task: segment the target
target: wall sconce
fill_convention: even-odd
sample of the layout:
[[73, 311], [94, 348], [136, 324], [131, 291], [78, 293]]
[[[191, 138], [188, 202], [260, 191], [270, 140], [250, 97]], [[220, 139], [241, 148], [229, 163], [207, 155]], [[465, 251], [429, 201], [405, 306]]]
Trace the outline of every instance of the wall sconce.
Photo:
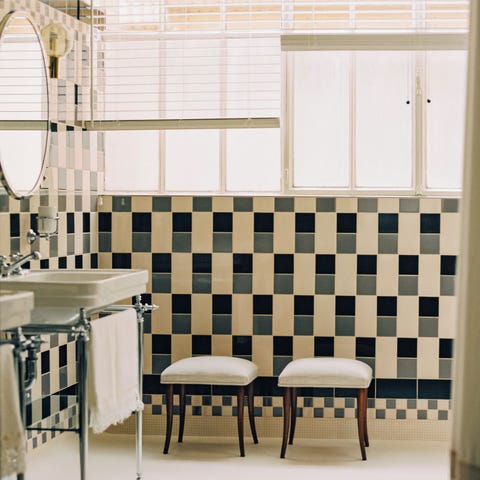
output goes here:
[[59, 219], [57, 210], [53, 207], [44, 206], [40, 206], [38, 211], [37, 222], [37, 232], [34, 232], [31, 228], [27, 233], [27, 240], [30, 245], [35, 241], [37, 237], [49, 239], [51, 235], [58, 233], [58, 219]]
[[41, 36], [44, 43], [46, 53], [49, 58], [49, 70], [50, 78], [58, 78], [59, 59], [67, 55], [70, 51], [72, 47], [72, 37], [70, 31], [64, 26], [60, 24], [52, 24], [54, 23], [48, 25], [41, 30]]

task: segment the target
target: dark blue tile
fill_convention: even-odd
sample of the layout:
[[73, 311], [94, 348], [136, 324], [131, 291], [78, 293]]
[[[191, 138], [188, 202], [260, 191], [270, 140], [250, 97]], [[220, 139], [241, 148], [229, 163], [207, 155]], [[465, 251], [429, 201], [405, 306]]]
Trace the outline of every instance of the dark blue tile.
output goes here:
[[258, 315], [272, 315], [273, 303], [273, 299], [272, 295], [253, 295], [253, 314]]
[[151, 232], [151, 213], [147, 212], [133, 212], [132, 215], [132, 232]]
[[441, 338], [439, 340], [439, 357], [442, 358], [453, 358], [453, 346], [454, 342], [453, 339], [449, 339]]
[[357, 255], [357, 274], [362, 275], [376, 275], [377, 271], [377, 255]]
[[451, 399], [451, 380], [418, 380], [418, 399]]
[[397, 297], [377, 297], [377, 316], [397, 316]]
[[314, 297], [307, 295], [294, 295], [294, 315], [314, 315]]
[[171, 335], [166, 335], [152, 334], [152, 354], [171, 354]]
[[420, 214], [420, 233], [440, 233], [440, 214]]
[[400, 358], [413, 358], [417, 357], [417, 338], [397, 338], [397, 356]]
[[152, 253], [152, 272], [159, 273], [171, 273], [172, 268], [171, 267], [171, 254], [167, 253]]
[[252, 336], [246, 336], [232, 335], [232, 351], [233, 355], [252, 355]]
[[164, 388], [162, 390], [160, 380], [160, 375], [143, 374], [143, 393], [148, 395], [149, 394], [157, 394], [161, 392]]
[[74, 233], [75, 231], [75, 224], [74, 213], [70, 212], [68, 213], [67, 214], [67, 234], [70, 233]]
[[328, 274], [332, 275], [335, 274], [335, 255], [325, 254], [317, 254], [315, 257], [316, 266], [315, 264], [316, 274]]
[[232, 213], [228, 212], [213, 212], [213, 232], [232, 232]]
[[274, 217], [273, 213], [254, 213], [254, 233], [272, 233], [274, 230]]
[[293, 338], [290, 336], [273, 336], [273, 354], [281, 356], [289, 356], [293, 355]]
[[335, 296], [335, 315], [355, 315], [355, 296]]
[[279, 274], [294, 274], [294, 254], [274, 254], [274, 273]]
[[193, 273], [212, 273], [212, 255], [204, 253], [194, 253], [192, 256], [192, 269]]
[[212, 314], [232, 314], [232, 295], [224, 295], [216, 294], [212, 296]]
[[456, 271], [456, 256], [452, 256], [442, 255], [441, 258], [441, 275], [455, 275]]
[[131, 269], [131, 254], [129, 253], [113, 253], [112, 256], [112, 268], [127, 269]]
[[295, 213], [295, 232], [300, 233], [315, 233], [315, 213]]
[[379, 214], [378, 223], [379, 233], [398, 233], [398, 214], [381, 213]]
[[419, 258], [418, 255], [399, 255], [399, 275], [418, 275]]
[[314, 354], [317, 358], [317, 356], [328, 356], [326, 357], [334, 356], [334, 337], [323, 337], [314, 337]]
[[192, 220], [191, 213], [177, 212], [172, 214], [172, 232], [192, 232]]
[[424, 317], [438, 317], [439, 313], [439, 297], [419, 297], [419, 316]]
[[252, 254], [233, 254], [233, 273], [252, 273], [252, 264], [253, 266], [252, 259]]
[[192, 335], [192, 354], [197, 355], [211, 355], [211, 335]]
[[84, 212], [82, 215], [83, 232], [85, 233], [89, 233], [91, 228], [90, 223], [90, 213], [88, 212]]
[[172, 294], [172, 313], [183, 314], [187, 313], [190, 314], [191, 312], [191, 295], [185, 294]]
[[357, 214], [353, 213], [337, 213], [337, 233], [356, 233], [357, 229]]
[[404, 398], [417, 398], [417, 381], [413, 379], [376, 379], [376, 394], [377, 398], [393, 398], [397, 399]]
[[376, 339], [368, 337], [357, 337], [356, 340], [356, 354], [355, 352], [356, 357], [375, 357], [376, 345]]

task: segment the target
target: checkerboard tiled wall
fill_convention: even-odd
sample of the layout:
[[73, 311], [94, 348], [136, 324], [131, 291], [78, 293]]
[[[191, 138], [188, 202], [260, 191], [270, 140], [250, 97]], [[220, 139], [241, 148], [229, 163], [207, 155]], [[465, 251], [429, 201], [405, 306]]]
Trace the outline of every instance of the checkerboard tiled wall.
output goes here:
[[[146, 268], [152, 272], [147, 299], [161, 307], [147, 320], [145, 340], [145, 396], [147, 414], [161, 414], [164, 400], [158, 376], [172, 362], [187, 356], [200, 354], [233, 355], [250, 359], [258, 364], [261, 378], [257, 381], [256, 414], [264, 416], [281, 416], [281, 401], [275, 379], [284, 366], [294, 358], [309, 356], [341, 356], [363, 360], [374, 368], [375, 379], [370, 389], [370, 414], [378, 418], [448, 419], [456, 301], [454, 281], [459, 238], [458, 199], [372, 198], [176, 197], [103, 197], [99, 213], [99, 266], [105, 268]], [[354, 417], [354, 403], [351, 391], [314, 391], [305, 388], [298, 408], [303, 416]], [[229, 389], [196, 387], [190, 391], [189, 410], [191, 414], [230, 415], [235, 412]]]

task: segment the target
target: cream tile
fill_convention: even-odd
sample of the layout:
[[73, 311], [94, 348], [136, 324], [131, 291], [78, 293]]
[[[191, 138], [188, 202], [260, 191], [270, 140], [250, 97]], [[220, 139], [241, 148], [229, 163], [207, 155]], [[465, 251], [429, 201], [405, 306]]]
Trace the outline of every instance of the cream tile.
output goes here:
[[10, 226], [9, 213], [0, 213], [0, 252], [5, 255], [10, 253]]
[[376, 342], [376, 355], [375, 374], [376, 378], [397, 378], [397, 339], [392, 337], [377, 337]]
[[382, 296], [394, 296], [398, 295], [398, 255], [382, 254], [377, 255], [377, 295]]
[[212, 253], [212, 293], [222, 294], [231, 294], [233, 289], [233, 268], [232, 255], [229, 253]]
[[254, 216], [253, 212], [234, 212], [233, 217], [232, 246], [233, 252], [238, 253], [252, 253], [254, 248]]
[[336, 200], [336, 211], [340, 213], [355, 213], [357, 212], [357, 208], [358, 202], [357, 197], [337, 197]]
[[274, 197], [260, 196], [258, 196], [253, 198], [253, 211], [256, 212], [273, 212], [274, 210]]
[[439, 338], [454, 338], [456, 337], [458, 321], [458, 301], [457, 297], [441, 296], [439, 300]]
[[313, 295], [315, 292], [315, 259], [314, 255], [306, 254], [298, 254], [294, 256], [294, 294], [299, 295]]
[[445, 255], [458, 255], [460, 251], [461, 233], [461, 217], [459, 213], [441, 213], [440, 238], [440, 254]]
[[152, 251], [160, 253], [163, 252], [172, 252], [172, 214], [168, 212], [152, 212]]
[[224, 197], [220, 196], [218, 197], [213, 197], [212, 200], [212, 211], [215, 212], [232, 212], [233, 210], [233, 197], [225, 196]]
[[199, 253], [212, 252], [213, 244], [213, 217], [211, 212], [192, 212], [192, 252]]
[[253, 295], [233, 295], [232, 302], [232, 335], [252, 335], [253, 331]]
[[171, 359], [172, 363], [181, 359], [190, 357], [192, 356], [191, 343], [191, 335], [173, 335], [171, 340], [172, 344], [172, 350]]
[[143, 373], [146, 374], [151, 374], [152, 372], [152, 336], [150, 335], [144, 335], [144, 344], [143, 367]]
[[357, 214], [357, 225], [356, 246], [357, 254], [377, 254], [378, 250], [378, 213], [368, 213], [362, 212]]
[[112, 196], [108, 195], [99, 195], [98, 198], [97, 203], [97, 207], [99, 212], [111, 212], [112, 210]]
[[307, 358], [314, 357], [314, 341], [313, 337], [307, 336], [293, 336], [293, 359], [302, 358]]
[[417, 213], [399, 213], [398, 220], [399, 225], [398, 246], [398, 253], [405, 255], [418, 255], [420, 252], [420, 215]]
[[440, 213], [441, 211], [441, 199], [439, 198], [420, 198], [420, 212], [423, 213]]
[[293, 335], [294, 317], [294, 301], [292, 295], [275, 295], [273, 301], [272, 334], [279, 336], [289, 336]]
[[252, 361], [257, 364], [259, 370], [258, 373], [259, 376], [272, 376], [273, 372], [273, 338], [270, 336], [252, 336]]
[[132, 217], [130, 212], [116, 212], [112, 214], [112, 252], [132, 252]]
[[418, 324], [419, 306], [418, 297], [414, 296], [399, 296], [397, 299], [397, 336], [400, 337], [416, 338], [418, 335]]
[[419, 296], [439, 296], [440, 292], [440, 258], [436, 255], [420, 255], [419, 258], [418, 291]]
[[335, 295], [356, 295], [356, 267], [357, 269], [356, 260], [356, 255], [352, 254], [336, 254]]
[[314, 197], [301, 197], [297, 196], [294, 200], [295, 204], [295, 212], [305, 212], [307, 213], [312, 212], [312, 213], [316, 211], [316, 198]]
[[132, 212], [152, 212], [152, 197], [150, 196], [132, 196]]
[[152, 302], [159, 307], [159, 308], [152, 312], [151, 326], [151, 330], [152, 334], [172, 334], [171, 323], [171, 316], [172, 302], [170, 294], [152, 294]]
[[275, 215], [274, 236], [273, 240], [274, 244], [273, 248], [275, 253], [295, 253], [295, 212], [276, 212]]
[[212, 355], [232, 356], [232, 340], [230, 335], [212, 335]]
[[258, 294], [273, 294], [274, 266], [274, 258], [273, 254], [253, 253], [253, 272], [252, 285], [253, 293]]
[[419, 337], [417, 345], [417, 377], [423, 379], [437, 379], [439, 375], [439, 364], [438, 360], [439, 356], [439, 342], [438, 338]]
[[146, 253], [132, 252], [132, 268], [137, 269], [146, 269], [149, 273], [148, 279], [147, 290], [145, 291], [152, 292], [151, 281], [152, 256], [151, 253]]
[[381, 213], [398, 213], [399, 211], [399, 198], [380, 197], [378, 201], [378, 212]]
[[335, 295], [315, 295], [314, 300], [314, 336], [335, 336]]
[[377, 307], [377, 297], [373, 295], [370, 296], [360, 295], [356, 297], [355, 334], [359, 337], [376, 337], [377, 321], [376, 309]]
[[180, 253], [176, 252], [171, 255], [172, 270], [171, 277], [171, 289], [172, 293], [192, 293], [192, 253]]
[[192, 297], [191, 331], [192, 334], [205, 335], [212, 335], [212, 299], [210, 295], [193, 294]]
[[355, 337], [346, 337], [338, 336], [334, 338], [334, 357], [351, 358], [355, 358]]
[[188, 196], [176, 196], [172, 197], [172, 212], [191, 212], [193, 208], [193, 202], [192, 197]]
[[332, 212], [322, 212], [316, 213], [315, 224], [315, 253], [329, 253], [336, 252], [336, 213]]

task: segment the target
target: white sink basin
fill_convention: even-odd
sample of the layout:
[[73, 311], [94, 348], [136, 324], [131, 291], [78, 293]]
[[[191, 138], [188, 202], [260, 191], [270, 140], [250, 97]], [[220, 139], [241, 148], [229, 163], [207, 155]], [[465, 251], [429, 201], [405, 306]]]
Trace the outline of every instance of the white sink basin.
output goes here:
[[110, 305], [116, 302], [145, 292], [148, 280], [148, 270], [106, 269], [90, 270], [50, 270], [26, 271], [24, 275], [4, 277], [0, 277], [0, 289], [19, 290], [27, 290], [33, 292], [35, 296], [35, 307], [53, 306], [60, 307], [96, 308]]
[[7, 330], [22, 326], [30, 322], [31, 316], [31, 311], [34, 306], [34, 296], [32, 292], [6, 290], [0, 287], [0, 330]]

